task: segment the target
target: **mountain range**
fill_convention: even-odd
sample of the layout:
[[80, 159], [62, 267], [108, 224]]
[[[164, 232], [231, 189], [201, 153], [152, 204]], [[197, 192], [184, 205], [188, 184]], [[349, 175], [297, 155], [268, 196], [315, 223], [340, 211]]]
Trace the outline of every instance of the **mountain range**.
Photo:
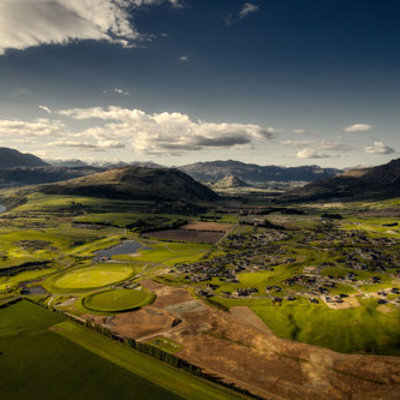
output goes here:
[[313, 166], [288, 167], [272, 166], [262, 166], [235, 161], [200, 162], [183, 166], [179, 168], [164, 168], [155, 163], [136, 162], [134, 166], [126, 166], [118, 168], [113, 164], [104, 164], [100, 167], [89, 166], [79, 160], [74, 160], [53, 166], [31, 154], [25, 154], [13, 149], [0, 148], [0, 187], [7, 187], [44, 184], [41, 190], [51, 193], [86, 194], [104, 197], [122, 197], [172, 200], [181, 199], [187, 201], [216, 199], [216, 194], [202, 184], [207, 184], [216, 189], [235, 188], [244, 188], [250, 186], [260, 186], [275, 182], [299, 182], [308, 183], [303, 186], [285, 193], [279, 197], [278, 201], [291, 202], [339, 199], [359, 199], [374, 198], [378, 199], [400, 196], [400, 159], [394, 160], [387, 164], [375, 167], [343, 170]]
[[[343, 171], [332, 168], [321, 168], [317, 166], [308, 166], [287, 168], [276, 166], [262, 166], [235, 161], [216, 161], [212, 162], [200, 162], [176, 168], [186, 173], [196, 180], [204, 184], [216, 185], [215, 187], [228, 188], [230, 183], [235, 187], [248, 185], [265, 186], [272, 182], [310, 182], [323, 178], [331, 177]], [[130, 163], [122, 162], [115, 163], [109, 162], [97, 162], [90, 165], [78, 159], [66, 160], [53, 160], [46, 162], [31, 154], [24, 154], [14, 149], [0, 148], [0, 187], [20, 186], [61, 181], [75, 178], [106, 170], [131, 166], [137, 166], [149, 168], [164, 168], [159, 164], [152, 162], [134, 162]]]
[[26, 153], [26, 154], [22, 153], [17, 150], [9, 148], [4, 148], [0, 148], [0, 169], [3, 169], [17, 167], [42, 167], [50, 165], [38, 157], [31, 154]]
[[396, 159], [384, 165], [368, 168], [357, 169], [349, 170], [335, 177], [329, 179], [325, 179], [310, 183], [301, 188], [296, 189], [283, 194], [278, 199], [278, 201], [289, 202], [301, 202], [321, 200], [362, 200], [369, 199], [376, 200], [388, 198], [400, 197], [400, 159]]
[[314, 165], [310, 166], [290, 167], [272, 166], [261, 166], [254, 164], [249, 164], [237, 161], [231, 160], [227, 161], [199, 162], [179, 167], [183, 171], [202, 183], [213, 183], [219, 181], [224, 178], [229, 176], [233, 176], [250, 185], [264, 185], [269, 182], [289, 182], [294, 181], [311, 182], [320, 179], [332, 177], [342, 172], [342, 170], [331, 168], [322, 168]]

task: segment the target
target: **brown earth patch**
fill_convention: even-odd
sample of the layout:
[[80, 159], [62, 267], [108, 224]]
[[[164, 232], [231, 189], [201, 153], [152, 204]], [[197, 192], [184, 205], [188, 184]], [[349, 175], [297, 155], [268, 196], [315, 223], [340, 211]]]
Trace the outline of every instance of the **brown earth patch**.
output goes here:
[[106, 316], [88, 315], [82, 316], [86, 318], [90, 317], [94, 323], [101, 325], [107, 325], [114, 332], [125, 337], [131, 337], [136, 339], [143, 338], [147, 338], [168, 331], [174, 323], [175, 319], [172, 315], [159, 309], [155, 309], [150, 306], [137, 311], [122, 313], [117, 315], [109, 322]]
[[351, 308], [355, 308], [360, 306], [360, 304], [357, 297], [353, 296], [348, 296], [350, 297], [344, 298], [342, 299], [344, 303], [330, 303], [326, 302], [324, 298], [322, 298], [325, 303], [329, 308], [339, 310], [347, 309]]
[[231, 314], [239, 321], [243, 323], [253, 327], [269, 335], [274, 335], [273, 333], [267, 326], [249, 307], [245, 306], [237, 306], [230, 309]]
[[377, 307], [377, 310], [385, 314], [387, 314], [393, 311], [394, 311], [393, 308], [387, 305], [382, 304]]
[[[278, 338], [269, 331], [261, 328], [249, 311], [242, 307], [236, 308], [230, 313], [213, 308], [195, 299], [185, 289], [165, 286], [151, 281], [144, 281], [141, 285], [157, 293], [157, 299], [152, 305], [135, 312], [119, 314], [112, 321], [112, 330], [124, 336], [130, 336], [140, 340], [145, 340], [152, 336], [163, 335], [184, 347], [176, 354], [181, 358], [201, 367], [210, 373], [215, 374], [266, 399], [307, 400], [390, 400], [400, 398], [400, 358], [385, 356], [340, 354], [330, 350]], [[105, 317], [95, 317], [100, 324]]]
[[187, 224], [180, 227], [179, 229], [184, 230], [188, 230], [209, 231], [222, 232], [226, 232], [230, 231], [233, 227], [233, 225], [231, 224], [225, 224], [214, 222], [206, 222], [194, 221], [196, 222], [191, 222]]

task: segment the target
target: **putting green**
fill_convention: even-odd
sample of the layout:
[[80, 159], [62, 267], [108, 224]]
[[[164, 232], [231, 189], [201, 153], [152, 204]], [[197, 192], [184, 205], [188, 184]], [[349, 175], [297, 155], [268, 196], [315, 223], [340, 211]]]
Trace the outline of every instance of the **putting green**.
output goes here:
[[139, 308], [149, 304], [155, 300], [156, 296], [152, 293], [145, 290], [131, 289], [116, 289], [114, 290], [109, 290], [94, 294], [84, 299], [83, 305], [90, 310], [112, 312], [125, 311]]
[[113, 265], [107, 264], [105, 265], [97, 265], [90, 267], [77, 269], [67, 273], [58, 278], [54, 283], [56, 287], [64, 289], [83, 289], [101, 287], [105, 286], [128, 279], [133, 273], [133, 269], [128, 266]]

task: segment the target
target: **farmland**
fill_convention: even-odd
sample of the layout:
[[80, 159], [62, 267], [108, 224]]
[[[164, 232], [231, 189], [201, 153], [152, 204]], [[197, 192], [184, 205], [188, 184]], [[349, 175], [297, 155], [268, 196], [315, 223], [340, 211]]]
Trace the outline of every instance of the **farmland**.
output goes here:
[[[277, 394], [282, 397], [315, 398], [317, 392], [307, 392], [292, 385], [298, 378], [299, 361], [287, 362], [300, 358], [313, 365], [314, 359], [308, 356], [317, 350], [309, 344], [321, 347], [321, 355], [338, 367], [340, 357], [348, 357], [348, 367], [342, 374], [357, 374], [357, 366], [364, 355], [379, 354], [383, 369], [390, 375], [397, 364], [388, 356], [399, 356], [400, 299], [399, 218], [391, 204], [377, 215], [376, 205], [351, 203], [339, 206], [323, 207], [308, 204], [292, 210], [255, 205], [243, 206], [240, 210], [211, 208], [202, 215], [153, 214], [147, 202], [52, 195], [29, 194], [24, 203], [0, 215], [0, 301], [23, 296], [62, 312], [72, 314], [94, 325], [177, 357], [256, 395], [267, 398]], [[60, 321], [56, 314], [49, 314], [58, 319], [41, 328], [57, 354], [62, 340], [78, 347], [77, 356], [84, 350], [128, 372], [162, 386], [172, 396], [187, 398], [188, 393], [177, 390], [172, 376], [159, 381], [150, 378], [158, 373], [149, 366], [149, 371], [140, 371], [132, 365], [139, 355], [127, 348], [69, 321]], [[218, 389], [208, 384], [199, 393], [199, 399], [206, 398], [207, 391], [219, 399]], [[371, 384], [368, 390], [377, 397], [380, 385]], [[267, 370], [272, 382], [268, 383], [257, 372]], [[203, 385], [188, 375], [188, 385]], [[222, 389], [222, 398], [238, 397]], [[274, 378], [284, 383], [279, 389], [272, 384]], [[340, 397], [340, 388], [333, 384], [330, 389]], [[368, 380], [379, 382], [379, 377], [372, 374]], [[283, 356], [271, 356], [271, 346], [275, 346], [273, 351]], [[344, 387], [352, 384], [341, 376]], [[113, 379], [125, 379], [112, 371]], [[309, 380], [311, 387], [316, 377], [310, 375]], [[357, 381], [361, 390], [367, 384]], [[327, 365], [324, 374], [332, 374]], [[22, 317], [15, 311], [16, 320]]]
[[122, 368], [63, 337], [52, 330], [46, 329], [60, 322], [60, 318], [51, 313], [29, 303], [21, 302], [0, 311], [1, 318], [0, 341], [1, 358], [0, 363], [0, 384], [4, 398], [15, 400], [24, 398], [59, 399], [85, 399], [93, 397], [105, 399], [115, 396], [122, 398], [128, 398], [129, 394], [134, 390], [136, 398], [147, 399], [150, 392], [153, 399], [179, 399], [180, 397]]
[[179, 229], [150, 232], [144, 233], [144, 235], [153, 238], [174, 241], [184, 241], [205, 243], [210, 244], [214, 244], [224, 236], [228, 232], [232, 229], [232, 225], [210, 222], [191, 222], [191, 223], [180, 226]]
[[136, 399], [181, 399], [190, 397], [197, 400], [208, 399], [235, 399], [230, 393], [159, 363], [150, 358], [127, 348], [71, 322], [67, 321], [63, 322], [63, 318], [32, 303], [21, 302], [0, 310], [0, 383], [3, 395], [8, 399], [36, 398], [51, 399], [84, 399], [91, 398], [106, 399], [115, 396], [127, 400], [134, 391]]

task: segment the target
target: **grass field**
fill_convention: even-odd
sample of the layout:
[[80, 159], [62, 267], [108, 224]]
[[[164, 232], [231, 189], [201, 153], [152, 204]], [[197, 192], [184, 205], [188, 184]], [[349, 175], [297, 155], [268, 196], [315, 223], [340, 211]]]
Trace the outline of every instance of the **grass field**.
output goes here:
[[47, 269], [42, 269], [22, 272], [14, 276], [8, 277], [0, 278], [0, 291], [10, 286], [12, 286], [21, 282], [29, 281], [34, 280], [53, 273], [58, 270], [55, 268], [45, 268]]
[[[134, 392], [134, 399], [176, 400], [183, 398], [117, 365], [52, 331], [47, 329], [61, 320], [59, 316], [30, 303], [22, 302], [0, 310], [0, 377], [1, 397], [8, 400], [36, 399], [49, 400], [81, 400], [94, 399], [105, 400], [115, 398], [123, 400], [131, 399]], [[65, 322], [60, 325], [70, 323]]]
[[[130, 350], [125, 346], [97, 334], [71, 322], [67, 321], [56, 325], [59, 329], [57, 333], [79, 345], [141, 377], [149, 380], [185, 399], [196, 400], [230, 400], [242, 398], [241, 396], [210, 383], [201, 380], [181, 371], [176, 370], [145, 355], [134, 350]], [[145, 399], [156, 399], [158, 398], [149, 396]], [[127, 396], [127, 400], [133, 398]]]
[[325, 347], [341, 352], [353, 352], [370, 350], [382, 354], [391, 354], [400, 356], [400, 333], [399, 329], [400, 323], [400, 313], [398, 309], [386, 314], [376, 310], [376, 300], [371, 303], [354, 309], [338, 310], [333, 310], [324, 305], [310, 305], [306, 303], [297, 305], [267, 306], [251, 305], [252, 310], [279, 336], [285, 338]]
[[97, 264], [85, 268], [81, 268], [70, 271], [55, 279], [54, 284], [57, 288], [64, 289], [88, 289], [102, 287], [118, 282], [126, 280], [132, 275], [133, 271], [131, 267], [122, 265], [108, 264]]
[[[398, 207], [399, 201], [366, 204], [354, 203], [330, 209], [310, 207], [305, 215], [286, 215], [279, 213], [267, 216], [275, 224], [284, 226], [289, 238], [272, 242], [271, 250], [268, 245], [261, 248], [257, 259], [248, 260], [240, 254], [235, 261], [235, 250], [228, 248], [221, 242], [214, 246], [197, 243], [181, 243], [143, 238], [137, 233], [149, 222], [153, 226], [168, 224], [180, 216], [169, 214], [149, 214], [150, 203], [125, 200], [100, 199], [75, 196], [57, 196], [31, 194], [24, 204], [0, 215], [0, 269], [14, 267], [13, 276], [0, 278], [0, 298], [18, 295], [21, 282], [42, 279], [41, 285], [49, 292], [54, 306], [58, 296], [69, 298], [75, 297], [77, 301], [61, 308], [78, 315], [87, 313], [89, 308], [94, 314], [102, 312], [106, 315], [139, 307], [152, 301], [144, 292], [115, 289], [115, 285], [134, 278], [138, 285], [143, 278], [177, 286], [190, 285], [193, 292], [207, 288], [207, 284], [219, 285], [212, 292], [215, 300], [226, 306], [246, 305], [252, 308], [277, 335], [346, 352], [372, 350], [383, 353], [398, 354], [396, 324], [400, 324], [399, 307], [392, 304], [392, 310], [377, 307], [376, 291], [398, 287], [400, 261], [399, 246], [372, 246], [335, 241], [323, 242], [327, 235], [321, 231], [321, 214], [327, 211], [343, 215], [343, 219], [334, 223], [342, 234], [355, 231], [372, 238], [400, 239], [399, 226], [386, 226], [400, 221], [397, 216], [365, 216], [366, 211], [382, 210], [383, 206]], [[331, 310], [320, 300], [319, 305], [312, 305], [306, 297], [315, 296], [303, 284], [286, 285], [284, 280], [302, 274], [305, 266], [317, 266], [320, 278], [337, 280], [335, 288], [329, 288], [329, 295], [364, 293], [364, 297], [375, 296], [370, 302], [364, 299], [358, 308], [345, 310]], [[242, 257], [250, 268], [245, 272], [236, 272], [237, 280], [222, 280], [215, 276], [210, 280], [194, 282], [177, 273], [176, 264], [201, 262], [217, 257], [232, 256], [227, 266], [229, 270]], [[148, 249], [141, 249], [134, 256], [127, 254], [112, 257], [116, 263], [93, 264], [92, 259], [96, 251], [117, 245], [125, 238], [139, 241]], [[381, 254], [392, 258], [385, 271], [376, 268], [356, 269], [346, 264], [350, 255], [355, 256], [358, 264], [371, 264], [369, 260], [358, 255], [361, 251], [366, 254], [370, 248], [378, 251], [376, 257], [381, 265]], [[252, 226], [238, 225], [232, 234], [244, 237], [242, 251], [250, 251], [254, 239], [245, 239], [246, 235], [254, 235], [266, 230]], [[221, 222], [238, 223], [239, 215], [219, 214], [211, 210], [202, 217]], [[254, 287], [259, 290], [252, 297], [235, 299], [228, 297], [234, 290]], [[24, 263], [47, 261], [49, 268], [39, 270], [25, 270]], [[273, 268], [257, 269], [252, 267], [270, 257], [275, 257]], [[342, 277], [352, 272], [359, 283], [355, 285]], [[281, 256], [295, 258], [294, 262], [279, 264]], [[282, 297], [282, 306], [273, 305], [273, 296]], [[270, 285], [278, 285], [281, 290], [265, 290]], [[309, 233], [314, 238], [308, 243], [304, 242]], [[286, 299], [289, 295], [297, 297], [292, 303]], [[195, 222], [195, 216], [181, 217]], [[380, 278], [379, 283], [372, 284], [373, 278]], [[274, 246], [279, 247], [279, 253], [274, 254]], [[158, 347], [169, 344], [158, 342]], [[301, 296], [308, 290], [307, 296]]]
[[152, 248], [147, 250], [141, 248], [135, 256], [136, 257], [131, 257], [128, 255], [115, 256], [114, 258], [118, 260], [131, 260], [131, 261], [156, 264], [163, 264], [167, 266], [171, 266], [181, 262], [195, 262], [201, 259], [201, 258], [211, 247], [210, 245], [193, 243], [189, 244], [183, 243], [164, 243], [150, 242], [146, 244]]
[[103, 311], [108, 312], [118, 312], [136, 309], [152, 303], [155, 299], [155, 295], [145, 290], [129, 289], [118, 289], [114, 290], [109, 290], [94, 294], [85, 298], [83, 303], [86, 308], [99, 312]]

